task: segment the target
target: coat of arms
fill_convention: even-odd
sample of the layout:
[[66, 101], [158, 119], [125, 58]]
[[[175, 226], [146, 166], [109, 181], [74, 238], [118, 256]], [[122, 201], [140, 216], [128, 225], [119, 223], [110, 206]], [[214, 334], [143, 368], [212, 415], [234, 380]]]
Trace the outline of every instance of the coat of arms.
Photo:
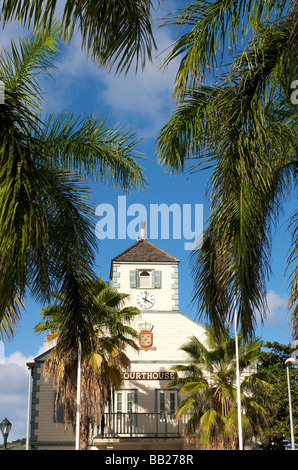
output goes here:
[[152, 331], [154, 326], [151, 324], [146, 322], [143, 324], [139, 324], [139, 330], [140, 328], [139, 337], [140, 350], [144, 350], [146, 351], [150, 349], [153, 350], [157, 350], [155, 349], [157, 348], [152, 346], [153, 342], [153, 335]]

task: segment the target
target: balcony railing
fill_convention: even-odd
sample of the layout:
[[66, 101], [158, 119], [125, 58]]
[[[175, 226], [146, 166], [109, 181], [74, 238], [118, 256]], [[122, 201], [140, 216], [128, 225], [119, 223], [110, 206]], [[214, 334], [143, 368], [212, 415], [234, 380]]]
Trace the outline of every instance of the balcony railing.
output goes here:
[[101, 426], [98, 427], [97, 434], [98, 432], [97, 438], [132, 437], [180, 437], [185, 423], [187, 422], [187, 417], [177, 420], [174, 413], [161, 412], [159, 413], [136, 413], [130, 412], [128, 413], [117, 413], [105, 414]]

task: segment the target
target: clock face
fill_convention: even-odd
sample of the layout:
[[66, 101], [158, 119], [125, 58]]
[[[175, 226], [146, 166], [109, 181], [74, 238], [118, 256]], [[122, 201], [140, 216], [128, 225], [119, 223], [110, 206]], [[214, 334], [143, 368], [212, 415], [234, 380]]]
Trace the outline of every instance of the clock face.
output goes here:
[[137, 295], [136, 299], [138, 307], [145, 309], [149, 309], [150, 308], [154, 305], [155, 299], [153, 295], [150, 291], [142, 291]]

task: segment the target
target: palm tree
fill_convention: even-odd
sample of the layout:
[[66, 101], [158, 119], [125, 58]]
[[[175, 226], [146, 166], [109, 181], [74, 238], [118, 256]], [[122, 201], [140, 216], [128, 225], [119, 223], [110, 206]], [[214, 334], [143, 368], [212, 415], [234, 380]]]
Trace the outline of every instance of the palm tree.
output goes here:
[[77, 295], [80, 280], [94, 279], [93, 267], [96, 247], [94, 212], [91, 204], [92, 198], [86, 179], [90, 178], [126, 190], [134, 190], [144, 187], [145, 183], [141, 167], [136, 160], [135, 141], [133, 131], [115, 126], [108, 127], [106, 121], [92, 115], [87, 116], [64, 113], [44, 117], [42, 113], [43, 95], [37, 80], [41, 74], [50, 74], [58, 55], [58, 42], [61, 32], [61, 26], [56, 23], [49, 29], [44, 28], [17, 44], [12, 39], [10, 51], [2, 49], [0, 57], [0, 78], [5, 84], [5, 103], [0, 105], [0, 264], [0, 332], [3, 337], [11, 336], [20, 316], [20, 308], [29, 292], [40, 302], [49, 299], [50, 292], [61, 291], [65, 296], [65, 302], [69, 307], [69, 323], [76, 323], [76, 312], [81, 312], [81, 304], [90, 295], [87, 282], [80, 285], [81, 298]]
[[[235, 339], [229, 335], [228, 330], [223, 331], [219, 338], [210, 327], [207, 327], [203, 345], [195, 336], [191, 338], [189, 343], [181, 347], [189, 359], [189, 363], [185, 365], [176, 365], [173, 369], [179, 372], [179, 376], [171, 381], [167, 386], [171, 387], [179, 385], [182, 399], [177, 409], [177, 418], [185, 415], [189, 418], [183, 429], [185, 437], [206, 449], [229, 449], [234, 450], [238, 448], [238, 430], [237, 421], [238, 417], [236, 383]], [[260, 434], [269, 421], [267, 413], [264, 407], [270, 387], [265, 374], [256, 372], [257, 362], [260, 358], [261, 342], [257, 339], [245, 343], [240, 335], [239, 340], [239, 366], [242, 380], [241, 391], [243, 441], [248, 440], [252, 437]]]
[[[80, 444], [82, 449], [86, 450], [90, 431], [96, 424], [100, 424], [105, 410], [111, 408], [112, 390], [119, 388], [122, 382], [123, 372], [129, 368], [131, 362], [125, 352], [127, 346], [139, 349], [134, 340], [137, 336], [137, 332], [128, 324], [140, 311], [136, 308], [123, 306], [129, 295], [120, 293], [111, 288], [110, 284], [99, 278], [92, 282], [90, 289], [93, 295], [92, 304], [93, 313], [92, 324], [89, 317], [85, 315], [85, 308], [81, 313], [81, 322], [85, 322], [89, 334], [88, 343], [84, 342], [82, 346]], [[77, 371], [78, 365], [77, 338], [65, 325], [64, 296], [59, 293], [54, 295], [55, 303], [41, 310], [42, 321], [35, 328], [35, 333], [48, 332], [47, 341], [56, 341], [50, 357], [45, 361], [44, 372], [46, 379], [52, 374], [57, 388], [55, 407], [57, 413], [62, 405], [65, 427], [70, 422], [75, 432], [76, 424]], [[73, 344], [73, 349], [65, 345]]]
[[[128, 71], [134, 59], [136, 59], [136, 69], [139, 64], [143, 67], [147, 58], [151, 60], [152, 52], [156, 47], [151, 26], [151, 11], [154, 3], [150, 0], [124, 0], [116, 2], [112, 0], [84, 0], [78, 1], [66, 0], [61, 18], [62, 22], [61, 36], [66, 43], [71, 40], [77, 29], [81, 35], [82, 48], [90, 55], [93, 60], [98, 61], [101, 65], [111, 67], [116, 64], [116, 71]], [[53, 23], [55, 16], [59, 15], [56, 0], [36, 0], [32, 2], [21, 0], [14, 1], [4, 0], [0, 14], [0, 18], [4, 26], [10, 21], [17, 20], [22, 26], [48, 27]]]
[[[257, 314], [263, 320], [266, 316], [266, 282], [270, 274], [271, 237], [283, 203], [296, 187], [297, 173], [297, 107], [290, 100], [290, 84], [297, 75], [297, 2], [291, 2], [241, 1], [221, 0], [217, 2], [196, 1], [188, 4], [180, 13], [169, 17], [166, 24], [179, 24], [189, 30], [177, 40], [167, 58], [166, 64], [181, 53], [182, 57], [175, 84], [176, 108], [170, 120], [161, 131], [158, 138], [159, 160], [173, 172], [183, 171], [188, 160], [192, 161], [191, 172], [211, 167], [210, 215], [201, 248], [191, 253], [192, 269], [195, 281], [193, 301], [197, 303], [199, 312], [205, 315], [216, 329], [222, 329], [234, 319], [234, 301], [236, 297], [240, 328], [245, 336], [252, 335], [257, 323]], [[293, 245], [290, 251], [289, 264], [294, 263], [289, 308], [293, 308], [293, 337], [297, 336], [297, 278], [298, 274], [297, 251], [297, 213], [292, 218]], [[249, 17], [250, 37], [245, 36], [243, 17]], [[235, 52], [239, 37], [246, 40], [243, 51]], [[216, 67], [221, 71], [215, 84], [210, 84]], [[234, 52], [228, 56], [225, 44]]]

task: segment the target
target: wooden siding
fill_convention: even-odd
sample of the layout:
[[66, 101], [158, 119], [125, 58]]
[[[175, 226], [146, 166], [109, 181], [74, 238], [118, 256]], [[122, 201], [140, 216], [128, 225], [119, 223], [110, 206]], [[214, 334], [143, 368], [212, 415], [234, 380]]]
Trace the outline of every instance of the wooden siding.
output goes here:
[[74, 438], [71, 426], [69, 426], [67, 431], [65, 432], [63, 423], [54, 421], [54, 412], [55, 388], [53, 382], [53, 378], [51, 377], [46, 381], [43, 373], [44, 361], [50, 354], [45, 354], [40, 360], [36, 359], [33, 371], [33, 387], [31, 427], [31, 437], [30, 442], [33, 447], [38, 446], [38, 448], [51, 448], [52, 445], [69, 448], [69, 445], [74, 448]]

